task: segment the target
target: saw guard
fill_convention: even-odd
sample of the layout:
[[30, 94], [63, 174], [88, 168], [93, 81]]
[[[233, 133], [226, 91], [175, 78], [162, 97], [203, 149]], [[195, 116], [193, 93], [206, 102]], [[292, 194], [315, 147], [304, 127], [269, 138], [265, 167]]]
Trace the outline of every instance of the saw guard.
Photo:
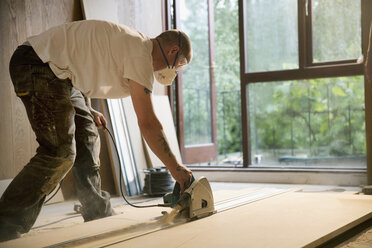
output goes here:
[[208, 216], [215, 212], [214, 204], [214, 200], [212, 190], [208, 181], [206, 177], [201, 177], [196, 180], [186, 189], [184, 193], [190, 194], [189, 217], [191, 219], [196, 218], [200, 218]]

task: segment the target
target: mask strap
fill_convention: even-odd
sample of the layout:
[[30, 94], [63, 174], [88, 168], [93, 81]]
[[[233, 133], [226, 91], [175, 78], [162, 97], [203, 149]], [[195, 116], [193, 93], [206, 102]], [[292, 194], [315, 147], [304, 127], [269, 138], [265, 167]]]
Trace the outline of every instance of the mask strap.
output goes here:
[[164, 58], [165, 58], [168, 68], [170, 68], [170, 66], [167, 59], [165, 54], [163, 50], [161, 45], [160, 44], [159, 40], [157, 38], [156, 40], [158, 43]]
[[[174, 68], [176, 61], [178, 57], [179, 52], [177, 52], [176, 56], [173, 63], [172, 68]], [[181, 42], [181, 33], [179, 30], [179, 42], [178, 46], [179, 44], [179, 48], [180, 50]]]

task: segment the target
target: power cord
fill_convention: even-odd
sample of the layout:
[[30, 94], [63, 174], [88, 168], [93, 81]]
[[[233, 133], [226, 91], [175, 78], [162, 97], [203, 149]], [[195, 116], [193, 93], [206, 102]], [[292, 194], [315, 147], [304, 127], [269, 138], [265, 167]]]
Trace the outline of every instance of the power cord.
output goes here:
[[[127, 202], [127, 204], [133, 207], [138, 208], [158, 207], [169, 207], [172, 205], [170, 204], [163, 204], [145, 205], [135, 205], [129, 202], [126, 198], [122, 190], [122, 169], [120, 165], [119, 166], [119, 181], [120, 179], [119, 185], [122, 198]], [[111, 133], [108, 128], [104, 125], [103, 124], [104, 129], [109, 133], [109, 137], [110, 136], [115, 148], [117, 156], [120, 162], [120, 160], [118, 150], [114, 139]]]
[[58, 188], [52, 196], [44, 202], [44, 205], [47, 203], [57, 194], [61, 187], [63, 182], [63, 179], [62, 179], [59, 184], [59, 187]]

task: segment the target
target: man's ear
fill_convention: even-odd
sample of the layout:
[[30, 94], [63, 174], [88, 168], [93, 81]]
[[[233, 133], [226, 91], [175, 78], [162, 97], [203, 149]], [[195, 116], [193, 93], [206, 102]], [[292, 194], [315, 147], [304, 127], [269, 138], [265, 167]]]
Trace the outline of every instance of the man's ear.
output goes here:
[[179, 47], [176, 45], [172, 46], [171, 46], [169, 50], [168, 55], [176, 54], [179, 50]]

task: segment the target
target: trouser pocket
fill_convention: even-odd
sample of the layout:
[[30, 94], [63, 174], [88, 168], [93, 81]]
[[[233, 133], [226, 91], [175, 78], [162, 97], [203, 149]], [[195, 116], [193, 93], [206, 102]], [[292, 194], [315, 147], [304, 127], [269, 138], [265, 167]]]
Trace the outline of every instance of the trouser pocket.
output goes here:
[[31, 46], [26, 46], [22, 45], [17, 48], [13, 54], [10, 61], [9, 66], [9, 70], [16, 94], [20, 97], [28, 95], [33, 91], [33, 81], [32, 76], [34, 67], [44, 67], [49, 68], [48, 64], [42, 62], [42, 61], [35, 52]]
[[31, 65], [18, 65], [10, 67], [10, 73], [15, 92], [16, 92], [17, 96], [21, 97], [29, 95], [33, 92], [34, 88], [33, 85], [32, 74], [32, 70]]

